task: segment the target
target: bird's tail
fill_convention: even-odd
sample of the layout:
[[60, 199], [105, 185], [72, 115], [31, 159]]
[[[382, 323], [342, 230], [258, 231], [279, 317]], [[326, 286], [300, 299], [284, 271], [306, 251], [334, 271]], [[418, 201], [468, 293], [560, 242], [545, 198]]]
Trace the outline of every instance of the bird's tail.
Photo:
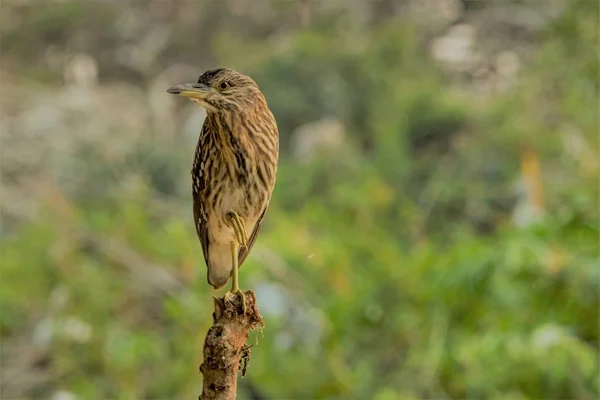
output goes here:
[[207, 279], [210, 285], [217, 289], [218, 289], [226, 285], [232, 273], [232, 264], [231, 253], [229, 244], [223, 244], [211, 243], [208, 256], [207, 265], [208, 270], [207, 273]]

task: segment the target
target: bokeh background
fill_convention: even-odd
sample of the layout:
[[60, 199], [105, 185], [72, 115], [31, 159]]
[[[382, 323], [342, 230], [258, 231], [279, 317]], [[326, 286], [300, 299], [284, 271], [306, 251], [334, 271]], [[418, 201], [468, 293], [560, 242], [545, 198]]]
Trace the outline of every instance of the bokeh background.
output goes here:
[[187, 100], [164, 93], [170, 85], [193, 81], [207, 68], [230, 67], [252, 76], [261, 86], [277, 119], [281, 135], [280, 171], [272, 203], [256, 246], [241, 271], [241, 286], [256, 291], [267, 328], [251, 334], [252, 355], [246, 378], [240, 380], [239, 399], [596, 399], [599, 393], [599, 271], [598, 2], [594, 0], [263, 1], [83, 1], [2, 0], [1, 7], [1, 254], [0, 313], [2, 399], [196, 399], [201, 387], [200, 363], [204, 336], [211, 322], [213, 292], [206, 283], [203, 255], [192, 224], [189, 168], [205, 112]]

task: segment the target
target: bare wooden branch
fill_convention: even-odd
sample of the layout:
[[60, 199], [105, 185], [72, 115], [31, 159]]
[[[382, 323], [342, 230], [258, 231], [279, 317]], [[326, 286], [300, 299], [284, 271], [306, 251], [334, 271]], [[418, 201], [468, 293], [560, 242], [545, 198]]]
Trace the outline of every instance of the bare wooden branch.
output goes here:
[[203, 376], [203, 390], [199, 400], [235, 400], [237, 390], [237, 376], [240, 369], [245, 373], [250, 353], [250, 346], [244, 345], [251, 330], [264, 327], [263, 322], [258, 309], [254, 293], [249, 290], [245, 292], [247, 309], [245, 314], [241, 314], [241, 302], [238, 295], [227, 302], [222, 298], [214, 298], [213, 324], [206, 335], [203, 351], [203, 362], [199, 369]]

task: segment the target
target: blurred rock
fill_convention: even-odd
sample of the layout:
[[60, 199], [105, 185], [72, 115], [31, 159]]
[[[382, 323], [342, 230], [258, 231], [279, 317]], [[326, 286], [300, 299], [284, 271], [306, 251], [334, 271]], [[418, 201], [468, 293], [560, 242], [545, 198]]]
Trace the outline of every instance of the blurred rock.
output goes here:
[[465, 24], [462, 24], [451, 27], [447, 34], [432, 41], [430, 50], [433, 58], [444, 63], [453, 68], [459, 70], [466, 70], [472, 65], [475, 55], [473, 47], [474, 45], [475, 31], [472, 25]]
[[52, 399], [53, 400], [76, 400], [77, 396], [71, 392], [63, 390], [58, 390], [53, 394]]
[[77, 317], [69, 316], [65, 321], [63, 327], [63, 331], [66, 336], [75, 341], [84, 343], [89, 341], [92, 336], [92, 330], [91, 326]]
[[512, 51], [507, 50], [500, 53], [496, 58], [496, 69], [499, 74], [507, 78], [513, 78], [518, 71], [520, 65], [520, 61], [518, 55]]
[[43, 317], [34, 327], [32, 336], [31, 341], [33, 345], [39, 348], [43, 348], [49, 346], [54, 336], [54, 327], [55, 321], [53, 317]]
[[550, 323], [537, 327], [531, 335], [531, 340], [533, 347], [537, 350], [547, 350], [552, 347], [559, 344], [563, 340], [566, 335], [564, 328], [557, 324], [553, 323]]
[[97, 61], [91, 56], [84, 54], [76, 54], [66, 66], [64, 70], [64, 80], [67, 85], [71, 85], [88, 87], [95, 86], [98, 80], [98, 68]]
[[335, 150], [341, 146], [345, 136], [345, 130], [343, 125], [337, 120], [330, 118], [326, 118], [319, 121], [308, 123], [299, 127], [293, 132], [292, 137], [293, 155], [300, 161], [306, 162], [313, 158], [316, 153], [322, 150]]

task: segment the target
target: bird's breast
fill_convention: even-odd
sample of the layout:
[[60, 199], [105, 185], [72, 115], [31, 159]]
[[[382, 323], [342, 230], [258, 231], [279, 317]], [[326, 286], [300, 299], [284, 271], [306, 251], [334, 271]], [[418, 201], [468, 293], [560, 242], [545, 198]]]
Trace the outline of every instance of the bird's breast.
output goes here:
[[212, 170], [206, 172], [206, 177], [209, 182], [205, 202], [213, 205], [216, 212], [223, 214], [233, 211], [241, 216], [261, 211], [267, 199], [272, 188], [266, 187], [259, 182], [258, 171], [265, 170], [260, 165], [260, 161], [253, 158], [249, 151], [236, 153], [232, 148], [229, 152], [222, 152], [217, 160], [209, 164]]
[[[241, 184], [239, 180], [235, 177], [228, 175], [221, 183], [219, 190], [214, 197], [213, 206], [209, 211], [207, 216], [211, 240], [218, 242], [227, 243], [235, 238], [234, 232], [227, 220], [226, 215], [231, 212], [235, 212], [244, 220], [247, 232], [247, 236], [250, 236], [262, 212], [268, 203], [267, 196], [258, 194], [250, 188], [250, 184]], [[247, 182], [251, 182], [250, 178]]]
[[233, 124], [214, 116], [206, 122], [206, 134], [201, 135], [199, 147], [202, 151], [203, 171], [206, 184], [200, 200], [206, 210], [209, 235], [216, 241], [229, 240], [233, 237], [233, 231], [228, 225], [226, 215], [230, 212], [236, 212], [244, 221], [249, 235], [268, 204], [274, 184], [277, 162], [277, 139], [264, 135], [252, 134], [241, 129], [242, 125]]

